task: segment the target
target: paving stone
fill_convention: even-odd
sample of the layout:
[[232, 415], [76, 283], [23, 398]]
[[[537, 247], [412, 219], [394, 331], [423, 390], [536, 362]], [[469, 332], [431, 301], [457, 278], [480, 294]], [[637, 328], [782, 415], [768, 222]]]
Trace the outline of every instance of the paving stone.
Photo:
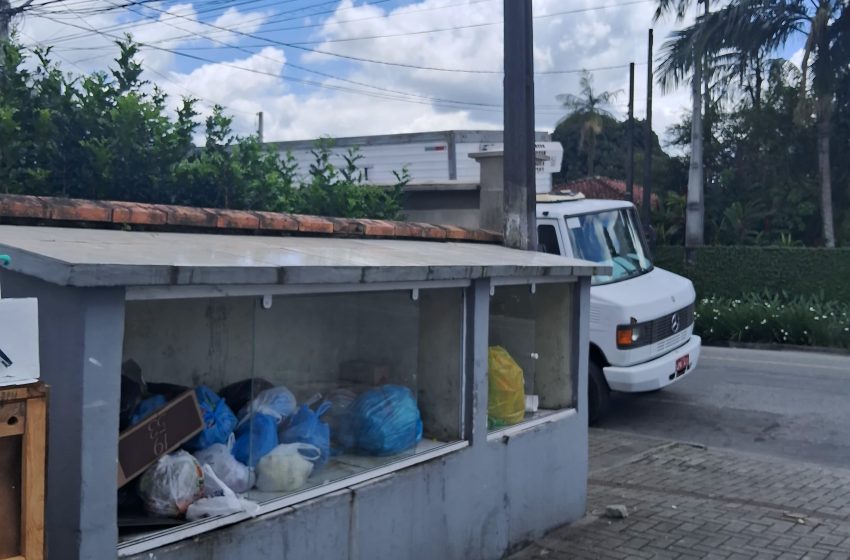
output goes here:
[[[534, 558], [596, 558], [762, 560], [850, 558], [850, 470], [825, 467], [723, 450], [709, 449], [592, 429], [590, 443], [592, 467], [588, 488], [588, 509], [594, 521], [556, 529], [535, 545], [509, 558], [515, 560]], [[599, 519], [608, 504], [624, 504], [629, 510], [629, 519], [617, 520]], [[550, 552], [540, 556], [540, 544]]]

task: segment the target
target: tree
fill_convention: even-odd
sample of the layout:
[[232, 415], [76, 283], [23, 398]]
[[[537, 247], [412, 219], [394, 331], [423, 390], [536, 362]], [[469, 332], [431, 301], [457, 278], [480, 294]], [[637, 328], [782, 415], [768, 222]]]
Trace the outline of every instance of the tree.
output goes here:
[[604, 127], [604, 117], [613, 117], [605, 107], [615, 99], [619, 92], [594, 92], [592, 82], [594, 77], [585, 70], [580, 80], [580, 95], [570, 94], [561, 94], [556, 97], [568, 112], [567, 116], [559, 122], [571, 116], [580, 119], [581, 125], [579, 144], [579, 151], [586, 148], [587, 158], [587, 175], [593, 177], [596, 151], [596, 138], [602, 131]]
[[[403, 186], [408, 180], [406, 173], [398, 174], [398, 183], [390, 189], [368, 185], [357, 170], [354, 154], [345, 168], [337, 171], [331, 164], [312, 174], [307, 184], [300, 184], [292, 157], [281, 158], [275, 150], [262, 144], [256, 136], [239, 137], [231, 129], [232, 119], [217, 105], [205, 122], [206, 142], [202, 148], [193, 147], [192, 140], [198, 125], [195, 99], [184, 99], [173, 117], [168, 111], [166, 95], [142, 79], [143, 68], [136, 60], [138, 48], [129, 38], [119, 42], [120, 52], [111, 71], [75, 77], [64, 73], [50, 58], [50, 49], [35, 52], [37, 64], [27, 64], [25, 51], [15, 43], [0, 44], [0, 161], [0, 189], [6, 193], [292, 212], [315, 213], [326, 215], [393, 219], [400, 217]], [[321, 145], [315, 150], [317, 162], [328, 162], [329, 146]]]
[[[689, 247], [704, 245], [705, 223], [705, 179], [704, 148], [705, 142], [704, 125], [709, 113], [709, 74], [703, 52], [693, 47], [691, 54], [693, 61], [691, 84], [692, 107], [691, 118], [691, 134], [686, 214], [685, 246]], [[678, 20], [683, 20], [692, 0], [658, 0], [655, 16], [656, 21], [666, 13], [674, 11]], [[709, 12], [709, 0], [697, 0], [704, 5], [706, 16]], [[705, 105], [705, 114], [703, 114], [703, 101]], [[705, 91], [701, 89], [704, 85]]]
[[[846, 0], [735, 0], [722, 9], [699, 19], [694, 25], [675, 33], [665, 45], [666, 57], [661, 67], [662, 74], [677, 84], [694, 70], [696, 63], [693, 52], [703, 52], [712, 60], [712, 64], [730, 73], [748, 66], [755, 60], [784, 46], [791, 37], [802, 33], [806, 39], [802, 64], [801, 96], [797, 111], [797, 120], [814, 119], [817, 131], [818, 167], [820, 183], [820, 203], [823, 243], [828, 247], [835, 247], [830, 151], [832, 117], [839, 83], [848, 72], [847, 62], [850, 58], [850, 9]], [[807, 77], [811, 73], [811, 84]]]

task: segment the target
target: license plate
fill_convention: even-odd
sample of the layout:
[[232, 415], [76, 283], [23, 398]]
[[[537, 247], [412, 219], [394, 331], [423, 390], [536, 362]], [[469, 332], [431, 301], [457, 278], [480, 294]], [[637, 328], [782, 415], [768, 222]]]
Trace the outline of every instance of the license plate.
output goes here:
[[686, 355], [677, 359], [676, 364], [676, 374], [681, 375], [686, 372], [689, 366], [689, 355]]

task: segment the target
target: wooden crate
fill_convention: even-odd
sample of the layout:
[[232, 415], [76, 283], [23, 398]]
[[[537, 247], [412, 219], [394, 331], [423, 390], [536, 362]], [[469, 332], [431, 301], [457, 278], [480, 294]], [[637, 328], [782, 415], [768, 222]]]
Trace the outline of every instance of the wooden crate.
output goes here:
[[46, 386], [41, 383], [0, 388], [0, 560], [40, 560], [44, 559], [44, 517], [47, 415], [46, 399], [47, 395]]

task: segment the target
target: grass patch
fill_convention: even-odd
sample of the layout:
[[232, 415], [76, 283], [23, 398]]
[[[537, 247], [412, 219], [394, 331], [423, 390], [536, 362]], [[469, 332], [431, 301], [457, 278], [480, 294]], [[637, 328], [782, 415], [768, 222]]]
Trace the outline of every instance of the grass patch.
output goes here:
[[784, 294], [766, 292], [749, 294], [736, 298], [718, 297], [714, 296], [700, 299], [697, 303], [696, 331], [706, 343], [734, 342], [761, 343], [770, 343], [850, 349], [850, 304], [827, 300], [822, 296], [791, 296]]

